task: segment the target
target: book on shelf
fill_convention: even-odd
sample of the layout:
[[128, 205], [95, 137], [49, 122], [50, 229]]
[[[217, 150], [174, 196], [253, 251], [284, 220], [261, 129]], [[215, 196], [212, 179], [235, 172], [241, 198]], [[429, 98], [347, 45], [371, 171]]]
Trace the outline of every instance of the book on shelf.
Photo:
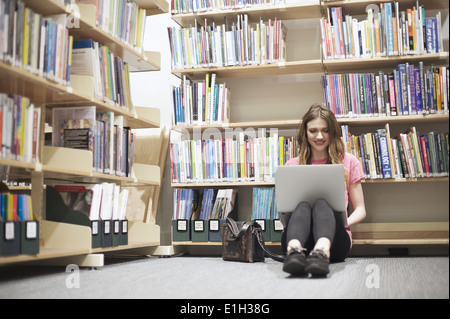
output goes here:
[[448, 133], [432, 132], [424, 134], [420, 134], [415, 127], [412, 127], [405, 132], [392, 136], [390, 130], [389, 123], [383, 129], [379, 129], [375, 131], [356, 136], [349, 133], [347, 125], [341, 126], [342, 130], [343, 141], [346, 146], [346, 151], [356, 156], [360, 161], [367, 179], [390, 178], [409, 178], [442, 177], [449, 176], [449, 158]]
[[112, 104], [133, 113], [134, 109], [131, 99], [129, 69], [128, 64], [119, 57], [114, 56], [109, 50], [107, 46], [102, 45], [95, 41], [90, 40], [79, 40], [73, 42], [71, 74], [76, 75], [82, 75], [94, 77], [94, 96], [98, 99]]
[[86, 4], [95, 5], [96, 26], [97, 26], [106, 32], [140, 53], [143, 51], [143, 40], [146, 23], [146, 18], [147, 14], [145, 9], [139, 8], [138, 4], [134, 1], [112, 0], [76, 0], [73, 2], [77, 5], [82, 5]]
[[265, 22], [261, 19], [258, 23], [249, 23], [247, 14], [236, 15], [236, 21], [231, 22], [226, 15], [222, 24], [204, 19], [204, 25], [200, 24], [197, 20], [193, 26], [187, 28], [169, 27], [168, 30], [171, 52], [172, 69], [200, 68], [267, 64], [286, 61], [286, 39], [287, 29], [281, 20], [271, 19]]
[[252, 220], [263, 219], [279, 219], [276, 202], [275, 187], [253, 187], [252, 216]]
[[113, 183], [90, 184], [76, 183], [63, 183], [53, 182], [53, 186], [59, 193], [65, 205], [69, 208], [80, 212], [87, 216], [91, 221], [100, 220], [125, 220], [128, 195], [128, 190]]
[[337, 117], [361, 117], [429, 114], [447, 114], [449, 110], [449, 71], [448, 66], [434, 66], [426, 67], [420, 61], [418, 66], [407, 63], [399, 64], [397, 69], [387, 72], [383, 71], [367, 73], [330, 74], [322, 76], [322, 86], [325, 103]]
[[41, 109], [35, 106], [28, 98], [16, 95], [7, 95], [0, 92], [0, 140], [2, 144], [0, 148], [0, 157], [3, 158], [17, 160], [27, 162], [36, 162], [38, 158], [40, 142], [40, 125]]
[[194, 182], [199, 183], [222, 182], [267, 181], [273, 181], [276, 167], [282, 165], [291, 158], [295, 157], [297, 153], [297, 141], [295, 137], [279, 137], [275, 134], [267, 138], [264, 133], [257, 137], [247, 137], [242, 132], [233, 138], [198, 140], [179, 140], [171, 139], [170, 150], [172, 179], [173, 183], [187, 183]]
[[68, 86], [70, 83], [70, 69], [73, 37], [69, 35], [67, 27], [67, 14], [61, 14], [44, 17], [26, 6], [21, 0], [0, 0], [0, 60], [19, 68], [33, 73], [46, 78], [52, 81]]
[[16, 221], [31, 221], [35, 220], [33, 213], [32, 205], [31, 196], [27, 194], [1, 193], [0, 194], [0, 220], [8, 222], [9, 221], [13, 222]]
[[52, 113], [52, 146], [89, 150], [93, 153], [93, 170], [100, 173], [129, 177], [131, 176], [133, 150], [134, 134], [130, 128], [124, 126], [123, 116], [115, 116], [113, 112], [97, 112], [95, 106], [85, 107], [73, 107], [53, 108]]
[[237, 189], [221, 189], [217, 190], [213, 189], [202, 189], [204, 190], [181, 188], [183, 189], [174, 188], [174, 203], [173, 220], [178, 220], [182, 219], [189, 220], [200, 220], [219, 219], [224, 220], [233, 210], [235, 204], [237, 193]]
[[230, 90], [225, 83], [219, 83], [216, 80], [216, 74], [207, 74], [204, 81], [191, 81], [185, 75], [180, 86], [172, 86], [173, 106], [173, 123], [176, 125], [189, 125], [218, 124], [229, 123], [230, 119]]
[[369, 58], [373, 57], [439, 53], [443, 51], [443, 43], [441, 25], [441, 12], [432, 17], [425, 17], [425, 8], [417, 1], [414, 7], [403, 10], [399, 10], [399, 2], [392, 2], [380, 3], [376, 11], [372, 6], [368, 6], [365, 13], [361, 11], [361, 15], [366, 14], [365, 19], [360, 21], [354, 17], [344, 13], [342, 7], [327, 7], [327, 17], [320, 19], [323, 58], [326, 60], [333, 59], [358, 58]]
[[299, 3], [316, 2], [313, 0], [235, 0], [224, 0], [208, 1], [186, 0], [171, 0], [171, 14], [182, 14], [202, 12], [222, 10], [236, 9], [249, 8], [261, 7], [282, 6], [286, 4], [293, 3]]

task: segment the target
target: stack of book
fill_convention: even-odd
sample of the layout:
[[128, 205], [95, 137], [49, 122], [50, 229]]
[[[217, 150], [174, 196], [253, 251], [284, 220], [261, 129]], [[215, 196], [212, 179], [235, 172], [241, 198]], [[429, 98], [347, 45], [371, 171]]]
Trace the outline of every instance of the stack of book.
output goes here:
[[347, 152], [354, 154], [360, 161], [362, 165], [367, 179], [390, 178], [411, 178], [438, 177], [449, 176], [449, 160], [448, 133], [431, 132], [424, 134], [420, 134], [415, 127], [411, 127], [408, 131], [399, 134], [392, 138], [388, 124], [382, 129], [377, 130], [373, 133], [368, 133], [357, 136], [350, 134], [348, 130], [348, 126], [344, 125], [342, 128], [342, 135]]
[[225, 83], [216, 83], [216, 74], [211, 75], [207, 74], [205, 80], [192, 82], [184, 75], [182, 84], [176, 87], [172, 86], [173, 100], [173, 123], [176, 125], [193, 125], [229, 123], [230, 117], [230, 91]]
[[131, 112], [135, 111], [131, 100], [129, 68], [128, 63], [124, 62], [120, 57], [116, 57], [110, 52], [108, 47], [100, 44], [92, 40], [80, 40], [73, 43], [73, 55], [71, 71], [73, 75], [79, 75], [90, 76], [94, 78], [94, 94], [96, 98], [107, 102]]
[[128, 197], [128, 190], [113, 183], [91, 184], [72, 183], [72, 184], [57, 183], [53, 186], [59, 193], [65, 205], [69, 208], [80, 212], [87, 216], [91, 221], [102, 220], [125, 220]]
[[366, 11], [367, 19], [360, 21], [349, 15], [344, 16], [341, 7], [328, 8], [327, 18], [320, 20], [323, 54], [324, 59], [365, 58], [372, 57], [435, 53], [442, 52], [443, 48], [441, 24], [441, 13], [439, 12], [433, 17], [425, 18], [425, 9], [417, 2], [416, 6], [400, 12], [399, 2], [391, 2], [382, 3], [378, 6], [368, 6]]
[[12, 159], [27, 162], [36, 162], [38, 151], [39, 153], [39, 143], [41, 108], [35, 108], [27, 97], [8, 95], [0, 93], [0, 140], [1, 144], [0, 151], [0, 158]]
[[248, 23], [248, 15], [237, 15], [236, 21], [230, 24], [226, 16], [222, 24], [204, 20], [204, 25], [200, 25], [197, 20], [191, 28], [168, 27], [172, 61], [172, 69], [198, 68], [205, 67], [217, 67], [251, 65], [286, 62], [286, 39], [287, 29], [281, 21], [276, 19], [265, 22], [261, 20], [257, 23]]
[[229, 138], [212, 140], [188, 140], [176, 142], [172, 140], [170, 147], [172, 178], [173, 183], [204, 182], [232, 182], [255, 181], [273, 181], [276, 166], [282, 165], [297, 154], [297, 142], [295, 137], [284, 138], [276, 135], [269, 137], [259, 137], [244, 139], [244, 134], [240, 133], [238, 139]]
[[229, 213], [233, 210], [235, 202], [237, 191], [236, 189], [222, 189], [218, 190], [212, 189], [197, 190], [191, 189], [176, 189], [174, 191], [174, 203], [173, 220], [201, 220], [218, 219], [222, 220], [226, 219]]
[[96, 25], [132, 48], [141, 53], [143, 48], [143, 39], [146, 22], [146, 10], [139, 8], [136, 2], [128, 0], [127, 1], [119, 0], [75, 0], [75, 4], [80, 5], [87, 4], [96, 5]]
[[448, 113], [449, 99], [449, 71], [448, 66], [437, 66], [425, 67], [421, 61], [418, 68], [408, 63], [401, 64], [391, 72], [365, 73], [333, 74], [322, 76], [322, 85], [325, 103], [337, 117], [351, 117], [413, 115], [422, 114]]
[[9, 192], [3, 184], [0, 187], [0, 257], [5, 256], [5, 257], [21, 255], [35, 255], [39, 253], [39, 223], [33, 213], [31, 196], [27, 194], [14, 194]]
[[252, 218], [253, 220], [262, 219], [279, 219], [276, 202], [275, 187], [253, 187], [253, 197]]
[[69, 86], [70, 82], [70, 74], [73, 37], [68, 35], [67, 22], [67, 16], [63, 14], [44, 17], [29, 8], [20, 0], [0, 0], [0, 60], [58, 83]]
[[133, 133], [129, 127], [124, 127], [123, 116], [117, 116], [112, 112], [96, 112], [96, 107], [72, 107], [54, 108], [52, 116], [52, 146], [89, 150], [93, 152], [93, 168], [96, 172], [121, 176], [131, 177], [132, 172], [133, 144]]

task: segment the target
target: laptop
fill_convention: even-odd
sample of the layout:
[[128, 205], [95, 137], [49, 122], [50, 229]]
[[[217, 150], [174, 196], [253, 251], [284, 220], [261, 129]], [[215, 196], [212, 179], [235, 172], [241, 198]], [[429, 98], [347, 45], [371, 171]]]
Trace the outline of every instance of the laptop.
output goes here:
[[347, 226], [347, 218], [345, 200], [345, 191], [344, 168], [343, 164], [327, 164], [325, 165], [298, 165], [282, 166], [278, 167], [275, 173], [275, 185], [277, 208], [283, 226], [286, 227], [291, 214], [300, 202], [305, 201], [309, 202], [312, 207], [317, 199], [323, 198], [328, 202], [335, 212], [335, 217], [340, 219]]

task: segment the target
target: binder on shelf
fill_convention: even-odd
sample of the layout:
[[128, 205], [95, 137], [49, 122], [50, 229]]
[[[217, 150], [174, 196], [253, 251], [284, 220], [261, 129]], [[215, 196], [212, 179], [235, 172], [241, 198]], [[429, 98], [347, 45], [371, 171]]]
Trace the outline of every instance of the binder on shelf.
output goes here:
[[35, 255], [39, 254], [39, 231], [40, 225], [38, 221], [22, 221], [21, 224], [21, 236], [20, 240], [21, 246], [21, 254], [28, 255]]
[[115, 247], [120, 245], [120, 239], [121, 235], [120, 228], [120, 221], [118, 220], [112, 220], [112, 246]]
[[173, 220], [172, 223], [172, 235], [173, 241], [189, 241], [191, 240], [191, 236], [190, 225], [189, 220], [183, 219], [179, 219], [177, 220]]
[[208, 242], [209, 238], [209, 225], [208, 220], [191, 220], [191, 238], [192, 242]]
[[227, 221], [225, 220], [224, 220], [213, 219], [209, 220], [209, 241], [212, 242], [221, 242], [222, 240], [222, 236], [221, 232], [222, 224], [226, 224]]
[[7, 257], [20, 255], [21, 249], [20, 238], [21, 240], [21, 222], [15, 221], [3, 221], [1, 225], [3, 232], [2, 240], [3, 242], [3, 256]]
[[113, 245], [113, 238], [112, 234], [113, 230], [112, 225], [112, 220], [102, 220], [101, 223], [103, 228], [102, 235], [102, 246], [103, 248], [112, 247]]
[[128, 245], [128, 220], [121, 220], [120, 223], [120, 245]]
[[93, 221], [91, 221], [91, 225], [92, 243], [92, 248], [98, 248], [102, 247], [102, 232], [103, 226], [102, 228], [102, 223], [97, 220]]
[[271, 229], [270, 224], [271, 226], [271, 220], [269, 219], [255, 219], [255, 223], [256, 222], [261, 225], [261, 227], [263, 231], [263, 238], [265, 242], [269, 242], [272, 241], [271, 236]]
[[279, 219], [269, 220], [270, 234], [272, 243], [273, 242], [281, 242], [281, 240], [284, 228], [283, 225]]

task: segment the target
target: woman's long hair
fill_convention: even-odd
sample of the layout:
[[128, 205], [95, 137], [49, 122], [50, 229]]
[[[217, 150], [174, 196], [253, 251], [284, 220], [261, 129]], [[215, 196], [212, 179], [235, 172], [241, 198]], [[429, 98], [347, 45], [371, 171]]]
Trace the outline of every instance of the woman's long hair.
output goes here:
[[341, 164], [345, 154], [345, 149], [344, 144], [341, 138], [341, 131], [340, 126], [332, 112], [327, 108], [318, 104], [314, 104], [303, 117], [301, 121], [297, 138], [299, 145], [299, 165], [311, 164], [311, 147], [308, 141], [307, 134], [307, 124], [311, 121], [320, 118], [324, 119], [327, 123], [328, 127], [329, 140], [328, 153], [328, 157], [327, 164]]
[[[313, 104], [308, 111], [303, 117], [301, 121], [297, 138], [299, 145], [299, 165], [306, 165], [311, 164], [311, 159], [312, 155], [311, 151], [311, 147], [308, 141], [307, 134], [307, 123], [315, 119], [321, 118], [327, 121], [329, 138], [328, 155], [327, 164], [342, 164], [345, 154], [345, 147], [341, 137], [342, 135], [340, 126], [336, 119], [334, 114], [327, 108], [318, 104]], [[347, 190], [349, 186], [349, 173], [345, 167], [344, 168], [345, 183]]]

